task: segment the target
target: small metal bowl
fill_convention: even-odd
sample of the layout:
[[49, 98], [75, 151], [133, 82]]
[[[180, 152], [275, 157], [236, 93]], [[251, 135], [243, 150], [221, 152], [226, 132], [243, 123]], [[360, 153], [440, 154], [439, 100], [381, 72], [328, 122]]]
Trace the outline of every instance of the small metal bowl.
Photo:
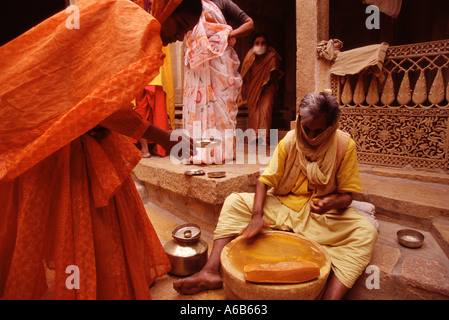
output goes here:
[[217, 146], [221, 144], [221, 140], [219, 139], [210, 139], [205, 138], [201, 139], [194, 139], [194, 147], [201, 148], [212, 148]]
[[189, 176], [204, 175], [205, 173], [205, 171], [200, 169], [191, 169], [193, 170], [189, 170], [185, 171], [185, 175]]
[[226, 176], [226, 172], [224, 171], [216, 171], [214, 172], [210, 172], [208, 173], [208, 177], [213, 178], [221, 178]]
[[397, 232], [398, 242], [402, 245], [409, 248], [418, 248], [422, 246], [424, 239], [424, 235], [421, 233], [415, 230], [409, 229], [402, 229], [398, 231]]

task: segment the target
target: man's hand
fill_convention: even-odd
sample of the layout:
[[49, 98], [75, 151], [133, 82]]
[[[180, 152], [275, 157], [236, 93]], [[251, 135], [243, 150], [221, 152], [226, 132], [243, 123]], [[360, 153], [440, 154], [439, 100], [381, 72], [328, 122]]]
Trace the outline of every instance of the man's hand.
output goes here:
[[352, 194], [348, 193], [342, 194], [333, 194], [328, 196], [321, 199], [315, 198], [310, 201], [310, 207], [311, 211], [319, 214], [323, 214], [332, 209], [343, 209], [347, 207], [351, 204], [352, 200]]
[[269, 222], [265, 221], [262, 216], [261, 214], [254, 214], [249, 224], [241, 231], [239, 235], [241, 235], [246, 239], [251, 238], [260, 233], [262, 229], [270, 227], [269, 226]]
[[312, 199], [310, 203], [310, 205], [311, 211], [319, 214], [323, 214], [331, 209], [331, 208], [333, 201], [331, 197], [325, 197], [327, 198], [319, 199]]

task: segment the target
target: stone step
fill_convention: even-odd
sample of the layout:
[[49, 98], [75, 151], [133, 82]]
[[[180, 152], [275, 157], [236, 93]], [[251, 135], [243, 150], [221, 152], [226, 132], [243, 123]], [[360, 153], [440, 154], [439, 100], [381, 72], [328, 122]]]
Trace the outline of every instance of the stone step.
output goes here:
[[383, 220], [381, 216], [378, 220], [379, 224], [379, 235], [368, 267], [345, 297], [350, 300], [449, 300], [449, 259], [443, 251], [435, 238], [430, 232], [418, 229], [425, 237], [422, 247], [414, 249], [404, 247], [397, 242], [397, 231], [409, 227], [402, 224]]
[[385, 220], [399, 223], [403, 225], [431, 232], [443, 250], [444, 254], [449, 257], [449, 177], [443, 174], [437, 174], [387, 168], [374, 168], [363, 165], [359, 168], [363, 192], [359, 194], [353, 195], [356, 200], [364, 201], [373, 203], [376, 207], [376, 214]]

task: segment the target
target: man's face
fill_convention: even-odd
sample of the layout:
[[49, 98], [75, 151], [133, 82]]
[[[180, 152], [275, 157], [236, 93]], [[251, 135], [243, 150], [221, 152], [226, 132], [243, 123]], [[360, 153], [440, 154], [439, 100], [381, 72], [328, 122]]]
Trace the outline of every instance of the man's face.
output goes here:
[[326, 115], [325, 114], [321, 114], [320, 116], [309, 122], [303, 122], [302, 125], [305, 133], [310, 140], [314, 139], [328, 128]]
[[176, 15], [172, 15], [162, 24], [160, 33], [162, 41], [164, 46], [168, 45], [170, 43], [177, 41], [183, 41], [184, 35], [194, 27], [198, 21], [198, 19], [190, 15], [184, 14], [178, 14]]

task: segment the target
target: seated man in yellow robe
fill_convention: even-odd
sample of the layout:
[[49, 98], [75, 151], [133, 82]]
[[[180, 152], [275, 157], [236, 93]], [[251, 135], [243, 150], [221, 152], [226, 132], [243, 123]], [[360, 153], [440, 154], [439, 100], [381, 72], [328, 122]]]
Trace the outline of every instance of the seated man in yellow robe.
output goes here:
[[225, 245], [238, 235], [249, 238], [256, 236], [262, 229], [268, 227], [274, 229], [295, 232], [321, 244], [329, 253], [332, 265], [332, 271], [323, 294], [322, 299], [341, 299], [353, 285], [369, 263], [374, 245], [377, 239], [377, 231], [367, 218], [349, 206], [352, 201], [352, 192], [361, 192], [355, 142], [345, 133], [337, 129], [339, 124], [339, 107], [333, 96], [325, 93], [316, 94], [312, 93], [305, 96], [300, 105], [295, 130], [290, 131], [279, 143], [269, 164], [257, 182], [255, 194], [247, 193], [232, 194], [225, 200], [214, 235], [214, 243], [210, 257], [204, 268], [198, 273], [174, 283], [174, 289], [183, 294], [193, 294], [200, 291], [221, 288], [222, 284], [220, 273], [220, 254]]

